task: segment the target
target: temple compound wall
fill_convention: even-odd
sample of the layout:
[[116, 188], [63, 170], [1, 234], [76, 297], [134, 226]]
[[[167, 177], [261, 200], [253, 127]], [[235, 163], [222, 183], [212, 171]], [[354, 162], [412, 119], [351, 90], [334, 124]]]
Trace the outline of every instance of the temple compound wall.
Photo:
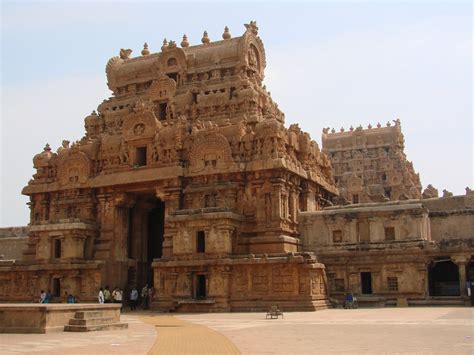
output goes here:
[[379, 304], [394, 304], [398, 298], [406, 298], [410, 304], [432, 304], [441, 303], [462, 304], [467, 302], [466, 281], [474, 281], [474, 194], [468, 188], [466, 196], [454, 196], [382, 203], [370, 203], [326, 208], [322, 211], [301, 213], [300, 218], [301, 239], [305, 249], [316, 251], [320, 261], [325, 264], [331, 296], [336, 299], [342, 299], [347, 291], [358, 295], [362, 302], [371, 302]]
[[370, 124], [366, 130], [360, 126], [354, 129], [352, 125], [347, 132], [342, 127], [339, 133], [328, 128], [323, 129], [322, 138], [323, 151], [330, 157], [333, 168], [334, 177], [340, 193], [340, 204], [354, 203], [381, 202], [393, 200], [404, 200], [421, 198], [421, 185], [419, 174], [415, 173], [412, 162], [407, 161], [404, 151], [404, 139], [399, 118], [392, 123], [388, 121], [384, 128], [379, 122], [375, 128]]
[[250, 22], [242, 36], [233, 38], [226, 27], [221, 40], [212, 42], [205, 31], [201, 44], [191, 46], [184, 35], [180, 48], [174, 41], [164, 41], [160, 52], [151, 53], [146, 42], [140, 56], [131, 57], [131, 49], [121, 49], [119, 56], [111, 58], [106, 65], [107, 84], [114, 96], [102, 102], [85, 120], [85, 136], [72, 143], [67, 140], [55, 151], [48, 145], [32, 159], [37, 172], [22, 192], [30, 197], [31, 214], [28, 241], [21, 261], [0, 263], [0, 301], [34, 301], [41, 289], [49, 289], [60, 299], [65, 291], [73, 293], [80, 302], [95, 300], [98, 288], [106, 285], [128, 289], [148, 283], [155, 287], [154, 308], [163, 310], [208, 311], [267, 309], [270, 304], [283, 303], [286, 309], [313, 309], [328, 307], [325, 270], [314, 254], [302, 252], [298, 226], [299, 211], [315, 211], [325, 207], [337, 192], [329, 159], [312, 139], [296, 125], [285, 127], [284, 116], [262, 83], [266, 62], [264, 48], [255, 22]]
[[26, 245], [27, 238], [28, 232], [28, 227], [8, 227], [6, 228], [0, 228], [0, 260], [4, 260], [21, 259], [22, 255], [22, 251]]

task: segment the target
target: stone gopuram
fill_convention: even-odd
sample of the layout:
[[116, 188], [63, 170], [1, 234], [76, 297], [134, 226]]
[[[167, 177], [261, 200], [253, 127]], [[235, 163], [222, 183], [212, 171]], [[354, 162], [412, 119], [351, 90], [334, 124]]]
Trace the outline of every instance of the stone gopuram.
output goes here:
[[48, 144], [33, 160], [36, 173], [23, 191], [30, 199], [31, 219], [27, 244], [21, 261], [0, 264], [0, 301], [32, 301], [41, 289], [50, 289], [59, 298], [66, 292], [74, 294], [80, 302], [96, 300], [98, 288], [107, 285], [128, 289], [148, 283], [155, 287], [154, 308], [166, 311], [200, 311], [267, 310], [269, 305], [277, 303], [285, 309], [312, 310], [328, 306], [327, 286], [324, 268], [312, 253], [304, 252], [300, 242], [298, 226], [298, 211], [317, 211], [324, 207], [337, 193], [333, 178], [330, 160], [298, 125], [284, 126], [284, 116], [262, 83], [266, 63], [264, 48], [255, 22], [250, 22], [242, 36], [232, 38], [227, 27], [220, 41], [211, 41], [205, 31], [200, 45], [190, 45], [185, 35], [179, 47], [174, 41], [164, 41], [160, 52], [152, 53], [146, 42], [140, 56], [132, 57], [131, 50], [122, 49], [119, 56], [111, 58], [106, 65], [107, 84], [113, 94], [85, 119], [85, 135], [73, 144], [66, 140], [55, 152]]
[[407, 161], [404, 151], [404, 139], [401, 129], [400, 120], [396, 119], [393, 123], [388, 122], [384, 128], [380, 123], [374, 128], [370, 124], [366, 130], [360, 126], [355, 129], [351, 126], [347, 132], [342, 127], [339, 133], [328, 128], [323, 129], [322, 139], [323, 151], [330, 157], [334, 173], [334, 177], [340, 193], [340, 198], [343, 202], [356, 204], [370, 202], [382, 202], [392, 200], [398, 200], [417, 199], [421, 198], [421, 184], [419, 174], [415, 173], [412, 162]]

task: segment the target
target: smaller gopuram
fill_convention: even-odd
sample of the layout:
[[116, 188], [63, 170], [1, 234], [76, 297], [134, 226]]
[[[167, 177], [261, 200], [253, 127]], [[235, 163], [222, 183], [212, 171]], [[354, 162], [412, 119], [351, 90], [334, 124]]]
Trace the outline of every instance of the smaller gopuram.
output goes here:
[[327, 287], [324, 267], [313, 254], [302, 250], [298, 225], [299, 211], [317, 211], [328, 205], [337, 192], [329, 159], [310, 136], [296, 125], [285, 127], [284, 116], [262, 83], [266, 64], [264, 48], [255, 22], [249, 22], [243, 35], [233, 38], [226, 26], [221, 40], [212, 42], [205, 31], [200, 44], [191, 46], [185, 35], [180, 43], [164, 40], [161, 50], [153, 54], [146, 42], [140, 56], [132, 57], [130, 49], [123, 49], [106, 64], [107, 85], [113, 94], [85, 119], [85, 135], [73, 143], [66, 141], [54, 152], [48, 144], [32, 161], [37, 172], [22, 193], [30, 197], [31, 220], [27, 245], [21, 262], [0, 264], [0, 301], [31, 301], [43, 289], [50, 289], [58, 298], [66, 292], [73, 293], [80, 302], [95, 300], [98, 289], [106, 285], [125, 289], [150, 284], [155, 288], [153, 308], [167, 311], [202, 311], [267, 310], [270, 305], [277, 303], [286, 310], [312, 310], [328, 307]]
[[366, 130], [360, 126], [354, 129], [352, 125], [348, 131], [342, 128], [338, 133], [334, 129], [324, 128], [322, 135], [322, 144], [323, 150], [331, 159], [335, 181], [340, 193], [340, 202], [344, 204], [351, 203], [355, 204], [370, 202], [378, 202], [414, 199], [421, 199], [421, 184], [419, 176], [414, 170], [412, 162], [407, 161], [404, 151], [404, 139], [401, 129], [400, 119], [388, 122], [384, 128], [379, 122], [375, 128], [370, 124]]

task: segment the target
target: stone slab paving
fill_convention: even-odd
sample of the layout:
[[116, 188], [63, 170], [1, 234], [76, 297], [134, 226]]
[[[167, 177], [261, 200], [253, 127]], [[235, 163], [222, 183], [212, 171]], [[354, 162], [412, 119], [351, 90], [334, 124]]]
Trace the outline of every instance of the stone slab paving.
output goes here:
[[329, 353], [364, 354], [474, 354], [474, 308], [405, 308], [358, 309], [352, 310], [334, 309], [315, 312], [297, 312], [285, 313], [284, 319], [265, 320], [265, 314], [259, 313], [197, 314], [177, 315], [178, 318], [209, 327], [220, 332], [231, 340], [243, 354], [324, 354]]
[[131, 315], [121, 315], [121, 321], [129, 324], [129, 328], [124, 330], [99, 331], [83, 333], [65, 332], [58, 332], [43, 334], [0, 334], [0, 355], [28, 354], [47, 355], [65, 355], [86, 354], [90, 355], [97, 354], [147, 354], [154, 342], [156, 337], [156, 332], [155, 327], [140, 321], [137, 316]]
[[284, 319], [265, 320], [265, 313], [225, 313], [170, 315], [159, 315], [146, 312], [122, 315], [122, 321], [129, 323], [129, 329], [124, 330], [82, 333], [16, 334], [0, 334], [0, 355], [23, 354], [86, 354], [90, 355], [104, 353], [121, 354], [236, 354], [240, 352], [244, 354], [467, 354], [474, 354], [474, 308], [384, 308], [350, 310], [336, 309], [314, 312], [297, 312], [285, 313]]

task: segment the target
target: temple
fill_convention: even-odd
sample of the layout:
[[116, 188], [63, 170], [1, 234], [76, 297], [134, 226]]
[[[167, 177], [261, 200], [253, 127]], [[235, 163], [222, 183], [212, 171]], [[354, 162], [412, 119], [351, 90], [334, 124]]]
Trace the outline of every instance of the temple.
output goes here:
[[39, 288], [51, 288], [58, 295], [67, 290], [85, 300], [95, 299], [97, 290], [101, 285], [127, 287], [133, 285], [154, 284], [156, 291], [154, 307], [163, 310], [246, 310], [264, 308], [275, 301], [293, 309], [314, 309], [328, 306], [324, 268], [312, 253], [301, 253], [298, 228], [298, 210], [314, 211], [322, 208], [337, 193], [329, 159], [312, 139], [295, 124], [285, 129], [284, 116], [262, 83], [265, 66], [265, 51], [255, 22], [250, 22], [242, 36], [232, 38], [227, 27], [220, 41], [211, 42], [205, 32], [200, 45], [190, 46], [185, 35], [180, 47], [173, 41], [164, 41], [159, 53], [151, 53], [146, 43], [140, 56], [131, 58], [131, 50], [121, 50], [120, 55], [109, 60], [106, 67], [107, 83], [114, 96], [98, 105], [97, 111], [85, 118], [85, 136], [72, 144], [65, 140], [55, 153], [48, 145], [33, 160], [37, 172], [22, 193], [30, 196], [31, 221], [27, 246], [20, 272], [9, 275], [9, 286], [1, 289], [0, 296], [14, 295], [32, 297]]
[[59, 299], [66, 290], [82, 302], [95, 301], [98, 288], [107, 285], [128, 289], [148, 283], [156, 288], [152, 308], [163, 311], [258, 311], [275, 304], [286, 310], [315, 310], [328, 307], [349, 292], [364, 296], [369, 303], [392, 304], [401, 298], [413, 303], [434, 303], [438, 296], [460, 305], [467, 300], [465, 281], [474, 280], [474, 195], [468, 188], [465, 196], [453, 196], [446, 190], [442, 199], [430, 184], [423, 194], [419, 176], [405, 157], [401, 121], [338, 132], [323, 129], [322, 148], [296, 124], [285, 127], [284, 116], [262, 83], [266, 64], [265, 51], [255, 22], [246, 23], [243, 35], [233, 38], [226, 26], [220, 40], [212, 42], [205, 31], [200, 45], [190, 45], [185, 34], [180, 44], [165, 39], [160, 51], [153, 54], [146, 42], [139, 56], [131, 57], [131, 49], [123, 49], [106, 64], [107, 85], [113, 94], [85, 119], [85, 136], [72, 143], [66, 141], [55, 151], [48, 145], [32, 159], [36, 172], [22, 193], [30, 197], [31, 218], [21, 260], [0, 260], [0, 301], [34, 301], [40, 289], [51, 289]]
[[345, 204], [349, 201], [354, 204], [368, 202], [381, 202], [393, 200], [421, 199], [421, 185], [419, 175], [415, 173], [412, 162], [407, 161], [404, 151], [404, 138], [402, 133], [400, 120], [398, 119], [392, 123], [388, 121], [385, 128], [379, 122], [375, 128], [370, 124], [366, 130], [360, 126], [355, 129], [351, 126], [349, 131], [345, 131], [342, 127], [339, 133], [328, 128], [323, 129], [322, 139], [324, 152], [330, 156], [333, 167], [335, 181], [338, 187], [341, 199]]

